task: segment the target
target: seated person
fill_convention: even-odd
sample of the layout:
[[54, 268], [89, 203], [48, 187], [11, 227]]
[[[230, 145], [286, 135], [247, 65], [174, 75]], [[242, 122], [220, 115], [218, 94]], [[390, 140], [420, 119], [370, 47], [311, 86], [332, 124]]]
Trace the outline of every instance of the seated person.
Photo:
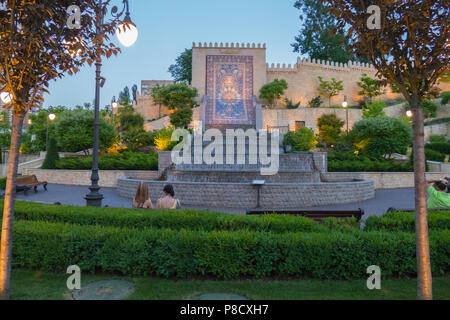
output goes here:
[[428, 204], [428, 208], [432, 209], [443, 208], [450, 208], [450, 194], [446, 193], [448, 182], [448, 180], [441, 180], [439, 181], [428, 181], [429, 184], [434, 183], [428, 189], [429, 196]]
[[138, 209], [153, 209], [153, 205], [149, 195], [148, 185], [143, 183], [140, 183], [137, 190], [136, 194], [133, 200], [133, 208]]
[[160, 209], [169, 209], [173, 210], [177, 209], [181, 209], [181, 205], [180, 201], [174, 198], [175, 197], [175, 193], [172, 185], [166, 185], [163, 190], [165, 197], [157, 201], [157, 208]]

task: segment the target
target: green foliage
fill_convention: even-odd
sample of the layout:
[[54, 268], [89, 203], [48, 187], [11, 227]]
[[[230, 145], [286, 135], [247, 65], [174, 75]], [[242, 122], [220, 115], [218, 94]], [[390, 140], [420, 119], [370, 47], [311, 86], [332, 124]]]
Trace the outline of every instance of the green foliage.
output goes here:
[[331, 81], [326, 81], [320, 76], [318, 77], [319, 81], [319, 86], [318, 90], [321, 95], [326, 96], [329, 100], [329, 106], [331, 106], [331, 98], [338, 95], [339, 93], [340, 92], [344, 90], [343, 81], [339, 81], [334, 78], [331, 79]]
[[[378, 216], [371, 216], [366, 221], [364, 230], [369, 231], [384, 231], [397, 232], [401, 231], [414, 233], [416, 229], [415, 220], [415, 212], [391, 212], [393, 213], [388, 213], [380, 217]], [[429, 230], [450, 230], [450, 211], [429, 211], [428, 218]]]
[[369, 97], [369, 101], [370, 105], [372, 102], [372, 98], [375, 97], [382, 95], [386, 92], [384, 90], [379, 82], [379, 80], [368, 77], [367, 74], [362, 74], [361, 80], [356, 84], [362, 89], [358, 92], [359, 95]]
[[159, 130], [156, 136], [155, 140], [155, 144], [158, 150], [163, 151], [171, 151], [178, 143], [179, 142], [173, 141], [172, 142], [172, 137], [174, 130], [173, 128], [164, 128], [160, 130]]
[[[282, 277], [294, 277], [324, 279], [360, 279], [366, 277], [367, 264], [375, 257], [378, 265], [382, 266], [384, 277], [408, 277], [417, 275], [415, 254], [416, 250], [415, 234], [398, 232], [341, 232], [337, 231], [324, 233], [286, 233], [280, 234], [244, 230], [234, 231], [201, 231], [146, 228], [142, 230], [96, 226], [84, 226], [44, 222], [16, 221], [13, 233], [15, 241], [13, 266], [49, 272], [65, 272], [68, 265], [75, 263], [85, 272], [116, 273], [129, 276], [150, 276], [188, 278], [196, 276], [207, 276], [223, 279]], [[450, 232], [446, 230], [430, 232], [431, 262], [433, 274], [440, 275], [448, 273], [448, 262], [450, 258]]]
[[11, 137], [11, 128], [9, 120], [9, 116], [7, 111], [2, 111], [0, 114], [0, 147], [1, 149], [10, 147]]
[[301, 102], [296, 103], [296, 104], [291, 100], [287, 98], [285, 100], [286, 108], [291, 110], [292, 109], [298, 109], [300, 106]]
[[[434, 118], [437, 116], [438, 108], [439, 110], [439, 105], [435, 102], [431, 100], [426, 100], [422, 102], [422, 105], [425, 119]], [[411, 110], [410, 104], [408, 103], [405, 104], [405, 109], [406, 111]]]
[[433, 150], [437, 152], [439, 152], [445, 155], [450, 155], [450, 142], [446, 142], [444, 143], [431, 143], [426, 145], [425, 148], [428, 149]]
[[192, 108], [188, 107], [184, 107], [176, 111], [170, 115], [170, 120], [172, 125], [176, 128], [187, 128], [192, 121], [193, 113], [193, 112]]
[[307, 55], [313, 59], [325, 60], [346, 63], [350, 60], [351, 53], [347, 50], [347, 45], [351, 42], [344, 32], [334, 33], [338, 23], [335, 18], [326, 12], [327, 7], [319, 1], [311, 0], [296, 0], [294, 6], [301, 11], [300, 19], [302, 22], [299, 35], [295, 37], [295, 41], [292, 45], [294, 52], [298, 52], [303, 55]]
[[315, 135], [313, 130], [306, 128], [301, 128], [295, 132], [290, 132], [285, 135], [283, 142], [285, 146], [288, 145], [292, 146], [292, 150], [302, 152], [308, 152], [312, 150], [317, 144], [317, 139]]
[[196, 88], [191, 88], [185, 83], [178, 83], [173, 85], [165, 86], [157, 86], [151, 89], [151, 94], [156, 104], [164, 105], [171, 110], [179, 109], [187, 107], [192, 107], [197, 103], [193, 100], [198, 96], [198, 92]]
[[284, 79], [280, 80], [276, 78], [273, 82], [265, 84], [260, 90], [260, 99], [268, 100], [266, 101], [272, 106], [276, 105], [277, 100], [279, 100], [284, 93], [288, 88], [288, 84], [287, 83]]
[[[143, 153], [124, 152], [120, 154], [115, 154], [101, 155], [99, 158], [99, 170], [144, 170], [151, 171], [158, 170], [158, 158], [156, 153], [147, 154]], [[77, 157], [71, 158], [63, 158], [56, 162], [56, 169], [73, 170], [88, 170], [92, 169], [92, 158], [90, 157], [85, 158]]]
[[427, 161], [445, 162], [446, 155], [437, 151], [431, 149], [425, 148], [425, 156]]
[[443, 118], [430, 121], [424, 123], [425, 126], [430, 126], [438, 124], [450, 123], [450, 117], [446, 117], [448, 118]]
[[362, 120], [356, 123], [352, 131], [355, 143], [363, 155], [367, 155], [373, 158], [379, 159], [385, 156], [385, 155], [390, 156], [394, 153], [406, 154], [406, 149], [412, 144], [412, 130], [403, 122], [397, 119], [386, 117], [376, 117]]
[[345, 123], [345, 122], [340, 119], [334, 114], [324, 114], [318, 119], [317, 123], [319, 130], [319, 138], [328, 146], [336, 145], [337, 142], [342, 132], [342, 129]]
[[57, 163], [58, 159], [59, 161], [59, 156], [56, 139], [54, 138], [50, 138], [49, 141], [49, 145], [47, 153], [44, 161], [42, 167], [42, 169], [56, 169]]
[[[93, 147], [93, 133], [94, 111], [84, 110], [68, 110], [68, 111], [61, 113], [57, 119], [55, 131], [60, 151], [65, 152], [76, 152], [82, 151], [86, 152]], [[99, 124], [99, 137], [100, 149], [106, 149], [113, 145], [118, 135], [113, 125], [104, 119], [100, 119]]]
[[[45, 151], [47, 147], [46, 145], [47, 123], [48, 125], [48, 131], [49, 137], [55, 136], [59, 145], [59, 138], [56, 132], [56, 123], [60, 120], [62, 113], [68, 112], [72, 112], [71, 110], [63, 106], [57, 106], [59, 107], [41, 110], [36, 114], [28, 113], [28, 119], [32, 120], [32, 124], [28, 126], [27, 132], [35, 137], [35, 141], [24, 141], [24, 145], [28, 150], [32, 150], [32, 153], [36, 153], [41, 151]], [[48, 120], [48, 115], [52, 113], [56, 115], [56, 120], [54, 121]]]
[[174, 80], [178, 82], [186, 82], [190, 85], [192, 81], [192, 49], [185, 49], [185, 51], [179, 55], [176, 59], [176, 63], [170, 66], [168, 70]]
[[440, 97], [442, 98], [441, 103], [443, 105], [445, 105], [449, 103], [450, 99], [450, 91], [446, 91], [442, 93]]
[[6, 189], [6, 185], [7, 179], [6, 177], [4, 178], [0, 178], [0, 190], [4, 190]]
[[144, 119], [140, 114], [136, 113], [133, 107], [129, 106], [128, 107], [120, 108], [118, 112], [118, 120], [121, 133], [125, 133], [129, 131], [144, 130]]
[[323, 103], [323, 102], [320, 96], [318, 96], [312, 99], [312, 100], [308, 102], [308, 105], [312, 108], [320, 108]]
[[381, 101], [375, 101], [371, 104], [366, 103], [366, 107], [362, 109], [364, 110], [362, 112], [363, 115], [363, 119], [367, 119], [371, 118], [382, 117], [386, 116], [384, 109], [387, 106], [385, 102]]
[[156, 132], [147, 132], [142, 129], [131, 129], [131, 130], [124, 132], [121, 139], [122, 141], [129, 150], [134, 152], [138, 151], [142, 147], [154, 146], [155, 144]]
[[329, 172], [414, 172], [413, 164], [411, 163], [404, 164], [393, 161], [395, 160], [378, 159], [374, 159], [364, 156], [357, 156], [351, 152], [331, 152], [328, 156], [328, 168]]
[[442, 135], [431, 135], [430, 138], [430, 143], [433, 144], [443, 144], [450, 143], [450, 140], [448, 140], [446, 135], [444, 134]]
[[128, 86], [126, 86], [123, 91], [122, 90], [119, 94], [119, 101], [122, 106], [131, 106], [132, 103], [130, 94], [130, 90]]

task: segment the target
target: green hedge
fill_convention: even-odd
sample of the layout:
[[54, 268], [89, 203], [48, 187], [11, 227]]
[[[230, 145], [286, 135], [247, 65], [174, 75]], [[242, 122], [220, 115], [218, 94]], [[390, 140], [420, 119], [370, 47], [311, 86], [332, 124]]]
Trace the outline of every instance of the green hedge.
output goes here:
[[[141, 229], [148, 228], [180, 230], [184, 229], [210, 231], [216, 230], [237, 231], [235, 230], [270, 231], [275, 233], [294, 232], [326, 232], [330, 230], [359, 229], [359, 223], [353, 220], [344, 220], [328, 219], [322, 225], [310, 219], [302, 217], [269, 215], [263, 216], [232, 215], [222, 213], [206, 212], [197, 210], [165, 211], [158, 210], [146, 211], [127, 209], [99, 208], [83, 207], [59, 206], [22, 202], [15, 202], [15, 220], [41, 221], [85, 225], [97, 225], [111, 227], [121, 227]], [[3, 208], [3, 200], [0, 200], [0, 207]]]
[[[125, 152], [121, 154], [114, 154], [104, 155], [99, 157], [99, 169], [102, 170], [158, 170], [158, 157], [156, 153], [149, 154], [128, 152]], [[57, 169], [66, 170], [88, 170], [92, 169], [92, 157], [86, 158], [74, 157], [72, 158], [64, 158], [57, 161], [56, 166]]]
[[[365, 230], [370, 231], [396, 231], [415, 232], [415, 212], [410, 212], [406, 213], [402, 212], [395, 212], [389, 213], [381, 217], [373, 216], [369, 217], [365, 222]], [[429, 212], [428, 217], [429, 228], [433, 230], [450, 230], [450, 210], [448, 211], [433, 211]]]
[[425, 146], [426, 149], [434, 150], [435, 151], [443, 154], [450, 155], [450, 143], [430, 143]]
[[378, 159], [373, 159], [366, 156], [357, 156], [349, 152], [343, 152], [333, 151], [328, 154], [328, 170], [331, 172], [413, 172], [413, 164], [411, 163], [404, 164], [396, 162], [392, 160]]
[[[129, 276], [146, 276], [151, 275], [182, 278], [203, 276], [227, 279], [281, 277], [294, 277], [324, 279], [359, 279], [367, 277], [366, 270], [369, 265], [377, 265], [381, 267], [384, 277], [416, 276], [416, 252], [415, 235], [411, 233], [362, 232], [294, 233], [277, 234], [268, 232], [236, 231], [213, 231], [209, 232], [186, 230], [146, 229], [141, 230], [95, 226], [83, 226], [42, 222], [17, 221], [14, 228], [13, 257], [13, 266], [53, 272], [64, 272], [69, 265], [78, 265], [83, 272], [94, 272], [117, 273]], [[435, 275], [446, 274], [450, 258], [450, 231], [431, 232], [430, 239], [432, 270]]]

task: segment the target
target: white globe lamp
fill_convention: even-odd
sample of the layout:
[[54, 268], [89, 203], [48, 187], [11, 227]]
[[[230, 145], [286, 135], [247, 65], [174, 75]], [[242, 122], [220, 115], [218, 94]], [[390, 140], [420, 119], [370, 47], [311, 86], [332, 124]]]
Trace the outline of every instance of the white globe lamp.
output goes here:
[[120, 43], [124, 46], [126, 47], [130, 47], [136, 43], [139, 34], [136, 26], [131, 20], [129, 16], [126, 16], [124, 20], [125, 23], [120, 23], [117, 29], [116, 30], [116, 34]]
[[12, 94], [7, 92], [2, 92], [0, 95], [0, 97], [1, 101], [5, 104], [7, 104], [11, 103], [12, 99]]

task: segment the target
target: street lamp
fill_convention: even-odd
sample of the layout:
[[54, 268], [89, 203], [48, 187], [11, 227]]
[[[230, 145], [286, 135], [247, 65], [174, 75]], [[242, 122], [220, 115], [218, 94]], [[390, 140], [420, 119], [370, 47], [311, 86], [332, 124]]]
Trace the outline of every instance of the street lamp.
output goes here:
[[48, 132], [49, 128], [49, 124], [48, 120], [53, 121], [56, 119], [56, 115], [52, 113], [47, 116], [46, 127], [46, 152], [48, 152], [48, 139], [49, 137]]
[[[101, 207], [104, 196], [99, 192], [100, 188], [99, 183], [99, 169], [98, 165], [99, 143], [99, 120], [100, 98], [100, 90], [103, 86], [106, 80], [101, 74], [102, 59], [99, 51], [96, 60], [96, 79], [95, 102], [94, 133], [93, 156], [93, 162], [90, 191], [85, 197], [87, 206]], [[113, 17], [119, 19], [125, 11], [125, 17], [122, 23], [120, 23], [116, 32], [118, 38], [122, 45], [128, 47], [132, 45], [136, 42], [138, 35], [137, 28], [132, 22], [130, 16], [128, 0], [123, 0], [124, 7], [120, 13], [118, 7], [114, 6], [111, 11]], [[96, 18], [96, 32], [97, 38], [103, 38], [104, 34], [103, 23], [107, 10], [106, 6], [108, 2], [104, 3], [104, 0], [99, 0], [99, 5], [100, 9]]]
[[11, 103], [12, 99], [12, 94], [7, 92], [2, 92], [0, 95], [0, 97], [1, 101], [5, 104], [7, 104]]
[[112, 110], [112, 120], [114, 124], [114, 119], [115, 111], [118, 107], [118, 101], [117, 103], [116, 98], [117, 97], [113, 96], [111, 104]]
[[413, 112], [410, 110], [409, 109], [406, 113], [406, 115], [408, 118], [412, 118], [413, 116]]
[[349, 117], [348, 108], [347, 95], [346, 97], [345, 95], [344, 100], [342, 103], [342, 107], [346, 109], [346, 119], [347, 131], [347, 135], [349, 132]]

